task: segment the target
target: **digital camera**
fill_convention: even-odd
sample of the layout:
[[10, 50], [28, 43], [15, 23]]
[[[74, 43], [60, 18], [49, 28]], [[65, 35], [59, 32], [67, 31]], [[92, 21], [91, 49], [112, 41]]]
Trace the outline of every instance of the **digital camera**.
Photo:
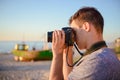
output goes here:
[[[63, 27], [62, 30], [64, 31], [65, 35], [65, 45], [68, 46], [73, 46], [75, 38], [75, 34], [74, 30], [70, 27]], [[49, 32], [47, 32], [47, 40], [48, 42], [52, 42], [52, 35], [53, 31]]]

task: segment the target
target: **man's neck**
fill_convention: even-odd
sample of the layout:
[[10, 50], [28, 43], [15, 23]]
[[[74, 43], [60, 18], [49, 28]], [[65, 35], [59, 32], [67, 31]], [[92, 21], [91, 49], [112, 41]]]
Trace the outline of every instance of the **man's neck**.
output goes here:
[[88, 49], [94, 44], [98, 42], [103, 41], [103, 37], [101, 36], [97, 36], [99, 37], [91, 37], [87, 43], [88, 44], [87, 49]]

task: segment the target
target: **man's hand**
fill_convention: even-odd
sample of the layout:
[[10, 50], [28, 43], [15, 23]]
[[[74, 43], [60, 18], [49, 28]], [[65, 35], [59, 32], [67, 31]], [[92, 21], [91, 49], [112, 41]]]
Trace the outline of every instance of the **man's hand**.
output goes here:
[[60, 30], [56, 30], [58, 31], [54, 31], [52, 35], [53, 36], [52, 39], [52, 46], [53, 56], [55, 56], [59, 54], [63, 54], [63, 51], [65, 47], [65, 35], [64, 31]]

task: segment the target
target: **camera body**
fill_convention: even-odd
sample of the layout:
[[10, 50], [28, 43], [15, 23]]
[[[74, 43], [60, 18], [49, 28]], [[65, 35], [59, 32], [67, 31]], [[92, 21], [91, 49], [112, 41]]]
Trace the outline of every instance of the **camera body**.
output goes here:
[[[68, 46], [73, 46], [75, 39], [75, 33], [71, 27], [63, 27], [62, 30], [64, 31], [65, 35], [65, 45]], [[53, 31], [49, 32], [47, 32], [47, 40], [48, 42], [52, 42], [52, 35]]]

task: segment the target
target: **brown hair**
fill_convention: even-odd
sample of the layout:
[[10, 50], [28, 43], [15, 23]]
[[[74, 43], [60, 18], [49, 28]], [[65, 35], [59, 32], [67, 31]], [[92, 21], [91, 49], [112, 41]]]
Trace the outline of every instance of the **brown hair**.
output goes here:
[[103, 33], [104, 20], [102, 16], [98, 10], [92, 7], [85, 7], [80, 9], [72, 16], [71, 17], [69, 21], [69, 24], [71, 24], [74, 19], [75, 21], [79, 26], [80, 27], [84, 22], [88, 22], [93, 24], [94, 25], [97, 32]]

